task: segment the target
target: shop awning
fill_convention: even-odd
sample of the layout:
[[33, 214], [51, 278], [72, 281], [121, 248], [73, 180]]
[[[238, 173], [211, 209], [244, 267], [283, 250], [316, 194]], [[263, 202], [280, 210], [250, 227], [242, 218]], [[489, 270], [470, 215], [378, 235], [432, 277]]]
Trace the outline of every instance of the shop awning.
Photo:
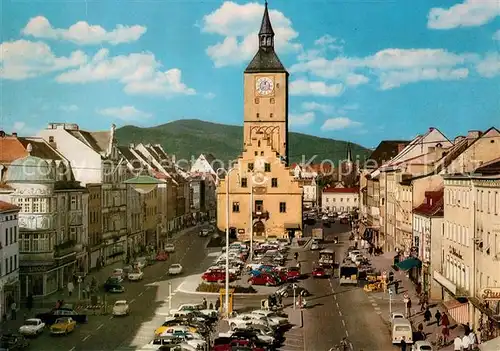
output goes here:
[[407, 259], [396, 264], [396, 266], [400, 269], [404, 271], [407, 271], [413, 268], [422, 266], [421, 265], [421, 261], [415, 258], [411, 257]]
[[300, 224], [296, 223], [285, 223], [284, 227], [286, 228], [284, 229], [293, 229], [300, 230]]
[[469, 306], [468, 302], [461, 302], [457, 300], [453, 299], [452, 300], [446, 301], [443, 304], [447, 311], [450, 317], [454, 320], [459, 324], [465, 324], [469, 322]]

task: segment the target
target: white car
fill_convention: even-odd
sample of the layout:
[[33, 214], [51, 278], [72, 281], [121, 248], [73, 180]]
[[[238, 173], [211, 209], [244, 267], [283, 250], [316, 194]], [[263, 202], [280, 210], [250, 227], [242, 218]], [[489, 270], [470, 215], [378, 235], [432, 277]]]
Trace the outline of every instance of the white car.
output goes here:
[[129, 314], [129, 306], [126, 300], [119, 300], [115, 302], [112, 312], [113, 316], [124, 316]]
[[[157, 337], [149, 343], [137, 350], [162, 350], [166, 345], [170, 346], [174, 344], [180, 348], [175, 348], [175, 350], [195, 351], [199, 350], [195, 346], [191, 345], [186, 342], [178, 343], [179, 340], [183, 339], [176, 335], [177, 336], [167, 334], [166, 336]], [[165, 348], [168, 349], [170, 348]]]
[[174, 244], [168, 243], [165, 246], [164, 251], [168, 253], [172, 253], [175, 252], [175, 248]]
[[270, 326], [268, 321], [266, 317], [254, 314], [248, 313], [243, 314], [234, 316], [236, 317], [228, 318], [227, 321], [231, 330], [239, 328], [246, 328], [252, 325], [261, 325]]
[[134, 271], [136, 272], [132, 272], [128, 273], [128, 280], [133, 281], [137, 281], [142, 280], [144, 276], [144, 272], [140, 271]]
[[207, 316], [212, 317], [217, 315], [217, 311], [212, 309], [203, 309], [203, 304], [199, 303], [198, 304], [194, 303], [185, 303], [187, 304], [182, 304], [176, 309], [171, 309], [170, 314], [174, 316], [181, 311], [182, 313], [187, 312], [197, 311]]
[[[271, 335], [275, 332], [271, 329], [267, 329], [271, 332], [265, 334], [264, 329], [258, 328], [254, 328], [250, 327], [249, 330], [255, 331], [257, 339], [261, 342], [269, 345], [273, 345], [275, 342], [275, 338]], [[219, 337], [224, 337], [231, 338], [233, 334], [237, 331], [242, 330], [248, 330], [245, 328], [241, 328], [243, 329], [231, 330], [225, 333], [219, 333]]]
[[183, 269], [183, 267], [179, 264], [173, 264], [169, 267], [168, 274], [171, 275], [178, 275], [182, 273]]
[[432, 351], [434, 350], [431, 343], [429, 341], [423, 340], [419, 340], [421, 341], [416, 341], [412, 346], [412, 351]]
[[45, 323], [43, 323], [41, 319], [35, 318], [30, 318], [25, 321], [23, 325], [19, 328], [19, 332], [21, 335], [30, 336], [34, 336], [38, 335], [42, 333], [45, 327]]
[[329, 219], [328, 215], [323, 215], [321, 218], [321, 220], [326, 221]]
[[250, 313], [254, 315], [267, 318], [268, 322], [271, 327], [287, 325], [288, 323], [288, 319], [284, 317], [278, 316], [275, 312], [267, 310], [259, 309], [260, 310], [255, 310]]

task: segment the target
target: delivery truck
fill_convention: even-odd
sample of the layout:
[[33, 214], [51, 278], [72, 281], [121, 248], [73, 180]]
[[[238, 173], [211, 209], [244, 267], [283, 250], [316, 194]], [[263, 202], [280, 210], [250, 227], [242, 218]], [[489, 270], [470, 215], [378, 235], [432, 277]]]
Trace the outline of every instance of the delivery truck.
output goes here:
[[323, 241], [324, 239], [324, 237], [323, 228], [316, 228], [312, 229], [312, 238], [316, 240]]

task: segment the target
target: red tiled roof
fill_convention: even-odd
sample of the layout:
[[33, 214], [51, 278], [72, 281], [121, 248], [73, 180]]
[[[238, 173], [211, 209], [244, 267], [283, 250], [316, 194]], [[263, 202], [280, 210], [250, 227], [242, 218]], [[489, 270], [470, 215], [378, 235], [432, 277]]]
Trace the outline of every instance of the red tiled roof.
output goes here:
[[325, 193], [359, 193], [359, 188], [339, 188], [330, 187], [328, 188], [323, 189], [324, 194]]
[[294, 163], [289, 167], [292, 169], [296, 167], [298, 165], [303, 171], [308, 172], [315, 172], [319, 174], [330, 174], [332, 171], [332, 165], [328, 163], [312, 164], [305, 166], [305, 167], [299, 164], [295, 163]]
[[413, 213], [414, 213], [430, 217], [431, 216], [442, 216], [444, 212], [444, 194], [442, 189], [438, 191], [429, 191], [425, 192], [426, 200], [425, 198], [424, 202], [417, 207], [413, 209]]
[[3, 201], [0, 200], [0, 212], [18, 211], [21, 209], [17, 206], [11, 203]]

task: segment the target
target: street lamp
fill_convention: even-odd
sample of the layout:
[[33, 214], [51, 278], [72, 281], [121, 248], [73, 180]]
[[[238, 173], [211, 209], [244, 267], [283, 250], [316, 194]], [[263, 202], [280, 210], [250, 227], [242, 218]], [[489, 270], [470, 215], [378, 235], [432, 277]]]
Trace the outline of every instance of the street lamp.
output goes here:
[[[152, 191], [160, 184], [163, 182], [151, 176], [143, 175], [139, 175], [124, 181], [123, 184], [129, 185], [137, 192], [142, 195], [146, 195]], [[157, 250], [159, 247], [159, 234], [156, 228], [156, 244]]]
[[230, 189], [229, 184], [229, 177], [231, 172], [238, 169], [235, 166], [226, 170], [222, 168], [217, 169], [217, 175], [220, 171], [226, 173], [225, 181], [226, 189], [226, 253], [225, 251], [226, 256], [225, 279], [225, 312], [227, 317], [229, 317], [229, 312], [228, 314], [229, 308], [229, 222], [230, 210], [229, 199], [230, 201], [229, 194]]

